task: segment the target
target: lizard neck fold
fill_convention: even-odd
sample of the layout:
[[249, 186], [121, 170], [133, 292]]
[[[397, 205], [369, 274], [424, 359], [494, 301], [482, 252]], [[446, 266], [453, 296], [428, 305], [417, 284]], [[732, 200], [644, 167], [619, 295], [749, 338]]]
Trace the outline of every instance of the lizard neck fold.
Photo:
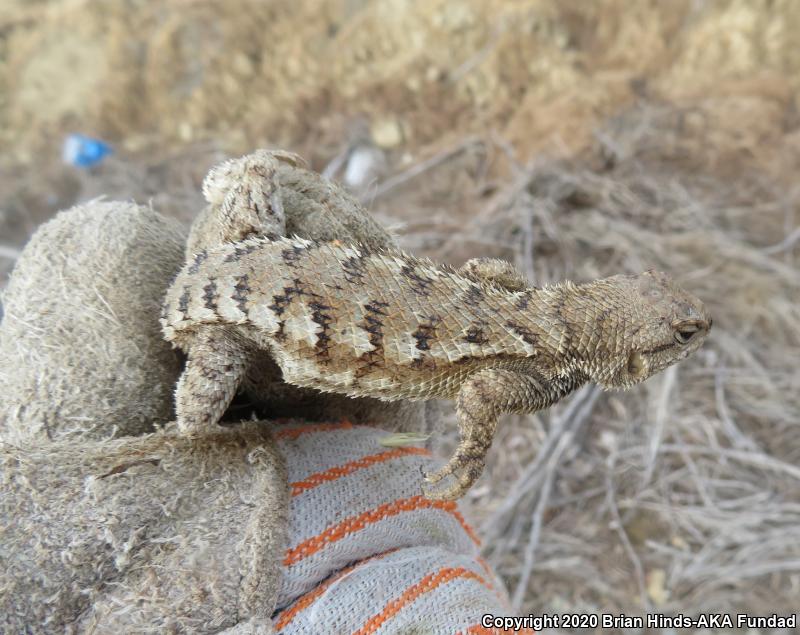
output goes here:
[[629, 318], [630, 305], [614, 285], [607, 284], [604, 279], [590, 283], [579, 285], [568, 282], [557, 286], [551, 305], [553, 312], [552, 319], [561, 329], [558, 349], [562, 367], [568, 371], [578, 371], [590, 378], [602, 383], [605, 378], [613, 376], [626, 361], [623, 349], [623, 340]]

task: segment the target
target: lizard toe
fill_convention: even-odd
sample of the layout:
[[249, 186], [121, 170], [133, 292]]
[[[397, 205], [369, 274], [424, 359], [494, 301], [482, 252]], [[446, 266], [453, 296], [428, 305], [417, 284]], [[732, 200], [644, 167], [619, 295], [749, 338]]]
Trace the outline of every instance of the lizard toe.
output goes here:
[[454, 501], [464, 495], [469, 488], [469, 484], [464, 484], [460, 477], [456, 477], [445, 486], [437, 488], [427, 488], [423, 486], [423, 493], [429, 500], [448, 501]]
[[[443, 468], [432, 474], [426, 475], [427, 484], [422, 487], [423, 494], [430, 500], [455, 500], [463, 496], [481, 475], [484, 467], [483, 461], [478, 459], [464, 462], [450, 462]], [[452, 476], [452, 482], [448, 485], [438, 488], [433, 488], [429, 486], [438, 483], [447, 476]]]
[[422, 493], [427, 499], [435, 501], [444, 501], [455, 500], [461, 494], [459, 485], [457, 482], [445, 487], [435, 488], [424, 485], [422, 487]]
[[451, 460], [445, 466], [434, 472], [424, 474], [424, 477], [427, 483], [434, 484], [439, 482], [446, 477], [454, 473], [454, 471], [460, 466]]

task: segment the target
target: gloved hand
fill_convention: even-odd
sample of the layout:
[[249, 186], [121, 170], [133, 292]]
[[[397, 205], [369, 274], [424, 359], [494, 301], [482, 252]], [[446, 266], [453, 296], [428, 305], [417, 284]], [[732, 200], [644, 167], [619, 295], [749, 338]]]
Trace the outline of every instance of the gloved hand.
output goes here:
[[285, 456], [290, 484], [289, 542], [283, 558], [283, 577], [278, 595], [275, 627], [282, 634], [392, 633], [420, 632], [438, 634], [494, 632], [481, 626], [483, 614], [508, 615], [512, 612], [502, 585], [478, 554], [479, 540], [454, 502], [431, 501], [420, 495], [421, 472], [432, 468], [435, 460], [421, 447], [384, 447], [380, 441], [389, 434], [376, 428], [345, 423], [281, 425], [273, 432], [279, 450]]
[[[277, 424], [275, 435], [287, 463], [292, 487], [288, 548], [283, 555], [283, 577], [277, 581], [273, 551], [286, 529], [282, 468], [266, 429], [254, 424], [238, 427], [225, 439], [189, 440], [164, 433], [142, 434], [168, 415], [179, 362], [157, 332], [156, 310], [161, 293], [180, 258], [180, 232], [151, 212], [124, 204], [95, 202], [60, 215], [37, 234], [20, 258], [4, 298], [7, 313], [0, 327], [3, 394], [0, 435], [7, 443], [0, 458], [0, 479], [5, 485], [0, 521], [6, 520], [1, 548], [0, 614], [8, 632], [25, 628], [58, 630], [61, 625], [84, 625], [106, 633], [167, 628], [180, 632], [270, 633], [269, 616], [276, 605], [275, 624], [284, 633], [419, 632], [431, 633], [482, 632], [481, 615], [510, 613], [502, 588], [478, 556], [476, 539], [453, 502], [431, 502], [420, 495], [421, 472], [433, 461], [422, 448], [386, 448], [378, 442], [387, 432], [348, 424]], [[393, 425], [418, 419], [393, 404], [343, 399], [315, 400], [313, 413]], [[297, 186], [297, 205], [287, 207], [287, 216], [301, 226], [316, 192]], [[343, 227], [375, 239], [360, 214], [344, 218]], [[72, 237], [85, 248], [64, 250], [63, 236]], [[116, 245], [102, 250], [88, 250], [83, 235], [100, 245]], [[329, 227], [325, 218], [336, 209], [319, 212], [319, 227]], [[301, 416], [296, 402], [290, 415]]]

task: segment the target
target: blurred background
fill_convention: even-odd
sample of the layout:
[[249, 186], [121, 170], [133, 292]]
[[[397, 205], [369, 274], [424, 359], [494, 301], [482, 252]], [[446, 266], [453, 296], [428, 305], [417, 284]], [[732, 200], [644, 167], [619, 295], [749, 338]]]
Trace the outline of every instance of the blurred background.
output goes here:
[[[30, 233], [56, 211], [98, 196], [135, 200], [188, 222], [204, 206], [199, 186], [208, 168], [222, 159], [261, 147], [285, 148], [302, 154], [313, 168], [350, 187], [410, 252], [458, 265], [473, 256], [503, 257], [516, 263], [536, 284], [657, 268], [668, 272], [710, 306], [715, 328], [700, 354], [627, 393], [602, 393], [590, 387], [543, 415], [504, 418], [483, 478], [464, 500], [483, 535], [485, 556], [500, 572], [519, 612], [793, 613], [800, 595], [800, 217], [800, 116], [798, 112], [800, 4], [793, 0], [650, 1], [606, 0], [361, 1], [173, 0], [162, 1], [4, 0], [0, 3], [0, 286]], [[108, 142], [114, 152], [89, 169], [66, 164], [61, 156], [64, 139], [75, 132]], [[443, 453], [455, 443], [454, 415], [446, 407]]]

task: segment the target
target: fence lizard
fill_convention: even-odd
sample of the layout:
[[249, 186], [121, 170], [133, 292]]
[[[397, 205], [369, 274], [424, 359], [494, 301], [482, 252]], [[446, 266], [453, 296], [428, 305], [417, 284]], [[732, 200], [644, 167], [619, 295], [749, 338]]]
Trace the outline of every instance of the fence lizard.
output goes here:
[[[247, 188], [232, 188], [225, 206], [273, 211], [260, 217], [262, 236], [208, 247], [195, 254], [177, 276], [166, 296], [161, 319], [165, 337], [188, 353], [187, 365], [176, 389], [177, 423], [184, 433], [200, 433], [216, 426], [254, 359], [266, 353], [276, 361], [287, 383], [327, 392], [392, 400], [456, 399], [461, 440], [455, 453], [443, 468], [426, 476], [428, 498], [456, 499], [480, 476], [501, 413], [531, 412], [548, 407], [589, 380], [608, 388], [628, 388], [698, 350], [713, 323], [701, 301], [677, 286], [665, 273], [650, 271], [637, 275], [620, 275], [583, 284], [565, 282], [541, 288], [531, 287], [509, 263], [490, 259], [473, 259], [457, 270], [397, 251], [335, 241], [320, 242], [285, 236], [280, 209]], [[439, 483], [450, 475], [451, 483]]]

